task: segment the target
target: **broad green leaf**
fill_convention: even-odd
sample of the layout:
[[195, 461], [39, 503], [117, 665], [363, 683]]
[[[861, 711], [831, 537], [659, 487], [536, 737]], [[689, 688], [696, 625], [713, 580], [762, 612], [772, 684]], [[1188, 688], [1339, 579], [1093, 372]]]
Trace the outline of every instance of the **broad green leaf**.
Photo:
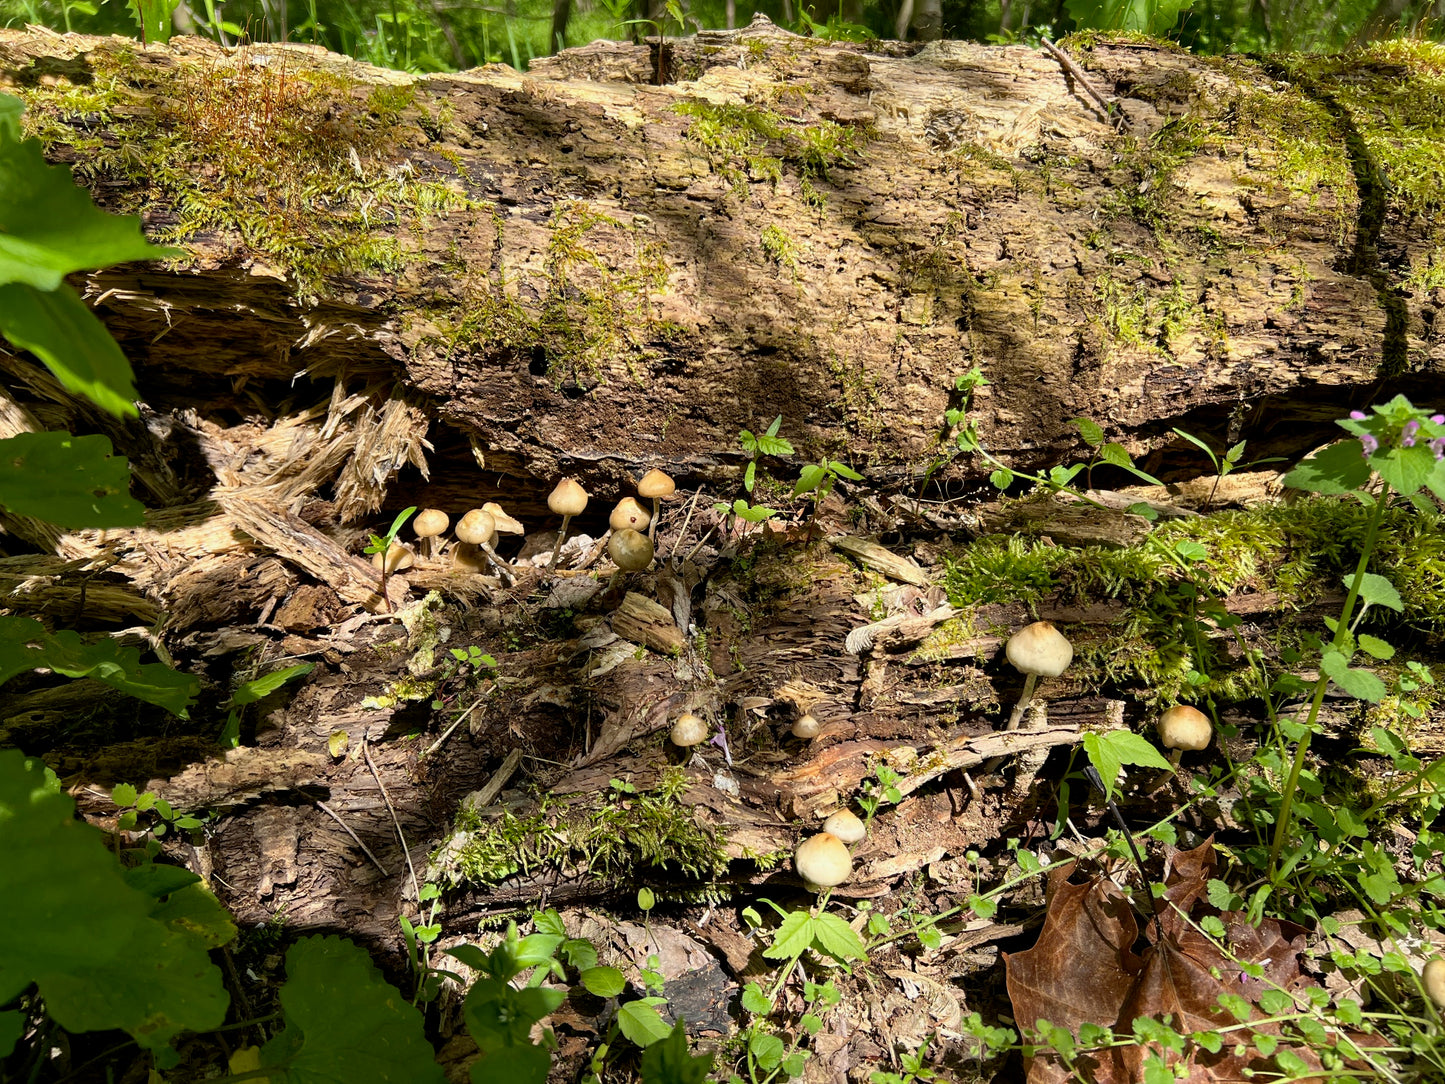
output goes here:
[[825, 912], [813, 919], [814, 942], [824, 952], [843, 961], [866, 958], [866, 951], [857, 933], [842, 919], [836, 915]]
[[1349, 440], [1336, 442], [1300, 463], [1282, 478], [1282, 483], [1289, 487], [1324, 494], [1341, 494], [1360, 489], [1371, 477], [1371, 468], [1364, 458], [1358, 441]]
[[286, 954], [287, 979], [279, 993], [285, 1029], [263, 1046], [261, 1059], [270, 1084], [336, 1084], [347, 1081], [406, 1084], [443, 1084], [445, 1077], [426, 1038], [421, 1013], [384, 980], [364, 949], [345, 939], [331, 935], [306, 937], [294, 944]]
[[469, 1071], [472, 1084], [547, 1084], [552, 1064], [552, 1054], [545, 1048], [528, 1043], [499, 1049], [474, 1062]]
[[1406, 497], [1412, 495], [1428, 483], [1435, 470], [1437, 461], [1427, 445], [1418, 443], [1412, 447], [1393, 447], [1370, 456], [1369, 465], [1395, 490]]
[[15, 514], [33, 516], [68, 528], [142, 525], [144, 521], [144, 507], [129, 496], [130, 472], [126, 458], [115, 456], [109, 439], [102, 435], [73, 436], [63, 431], [24, 432], [0, 441], [0, 505]]
[[1130, 468], [1134, 466], [1132, 458], [1124, 447], [1117, 443], [1111, 442], [1103, 445], [1099, 450], [1099, 459], [1106, 463], [1123, 468]]
[[1014, 476], [1011, 470], [1000, 468], [991, 472], [989, 476], [989, 481], [992, 486], [1001, 491], [1008, 489], [1013, 484]]
[[17, 1011], [0, 1012], [0, 1059], [8, 1057], [13, 1050], [24, 1032], [25, 1022], [25, 1015]]
[[1215, 453], [1205, 442], [1193, 435], [1177, 427], [1172, 429], [1175, 434], [1204, 451], [1211, 461], [1218, 467], [1219, 461]]
[[852, 481], [863, 481], [863, 475], [843, 463], [833, 460], [830, 464], [830, 470], [841, 478]]
[[1071, 420], [1070, 423], [1076, 427], [1085, 443], [1092, 448], [1097, 448], [1105, 444], [1105, 434], [1101, 427], [1091, 419], [1079, 417]]
[[1115, 730], [1104, 733], [1086, 733], [1083, 738], [1085, 753], [1105, 784], [1106, 797], [1111, 797], [1123, 764], [1129, 764], [1168, 770], [1171, 766], [1152, 744], [1139, 735], [1127, 730]]
[[171, 36], [171, 22], [172, 14], [180, 0], [128, 0], [126, 5], [139, 28], [143, 43], [150, 44], [168, 42]]
[[27, 761], [18, 750], [0, 750], [0, 855], [4, 855], [5, 887], [0, 903], [0, 985], [37, 983], [53, 1020], [72, 1032], [125, 1029], [146, 1049], [161, 1050], [182, 1030], [208, 1031], [222, 1024], [229, 1003], [219, 971], [210, 961], [206, 949], [225, 934], [211, 925], [197, 932], [183, 918], [193, 899], [178, 908], [130, 885], [99, 831], [74, 818], [74, 801], [50, 786], [39, 761]]
[[579, 978], [581, 983], [586, 990], [596, 996], [605, 998], [616, 997], [625, 989], [625, 980], [621, 972], [615, 967], [599, 965], [581, 971]]
[[654, 1007], [646, 999], [626, 1003], [619, 1008], [617, 1018], [619, 1028], [627, 1038], [637, 1045], [644, 1048], [667, 1037], [671, 1029]]
[[644, 1052], [641, 1063], [641, 1084], [705, 1084], [713, 1062], [712, 1054], [695, 1055], [691, 1053], [683, 1021], [679, 1019], [666, 1037], [648, 1046]]
[[[1372, 605], [1379, 605], [1398, 612], [1404, 612], [1404, 603], [1396, 588], [1386, 577], [1371, 573], [1364, 573], [1361, 579], [1358, 597], [1363, 601]], [[1353, 576], [1346, 576], [1343, 581], [1347, 589], [1351, 586]]]
[[[0, 332], [14, 344], [35, 354], [68, 390], [84, 396], [108, 412], [120, 416], [138, 415], [132, 369], [112, 335], [69, 285], [62, 283], [52, 290], [43, 290], [27, 283], [0, 284]], [[0, 243], [5, 240], [0, 226]]]
[[1196, 541], [1188, 539], [1181, 539], [1174, 544], [1174, 549], [1183, 559], [1193, 562], [1204, 560], [1208, 555], [1208, 550], [1204, 545]]
[[784, 1045], [781, 1039], [773, 1033], [760, 1031], [752, 1034], [749, 1040], [748, 1048], [752, 1058], [762, 1070], [770, 1070], [781, 1062], [784, 1051]]
[[25, 106], [23, 100], [13, 95], [0, 93], [0, 146], [9, 141], [19, 143], [23, 137], [21, 121]]
[[138, 798], [138, 794], [135, 787], [129, 784], [119, 784], [112, 788], [111, 799], [116, 806], [124, 808], [134, 805]]
[[802, 910], [789, 913], [779, 927], [770, 946], [763, 950], [764, 957], [772, 959], [787, 959], [799, 956], [811, 945], [814, 936], [813, 919], [807, 912]]
[[1320, 669], [1346, 693], [1357, 698], [1373, 703], [1383, 699], [1387, 692], [1386, 687], [1379, 677], [1369, 670], [1349, 667], [1347, 658], [1336, 650], [1325, 650], [1321, 657]]
[[534, 914], [534, 926], [537, 932], [556, 935], [565, 938], [567, 933], [564, 923], [559, 913], [553, 908], [548, 908], [544, 911]]
[[292, 680], [310, 673], [314, 668], [314, 664], [304, 663], [290, 666], [244, 683], [233, 695], [229, 706], [238, 707], [259, 701]]
[[744, 989], [741, 1000], [742, 1008], [756, 1015], [766, 1015], [772, 1012], [773, 1004], [764, 993], [760, 984], [751, 981]]
[[160, 663], [140, 663], [140, 651], [106, 636], [87, 644], [75, 631], [63, 630], [49, 634], [38, 620], [14, 616], [0, 616], [0, 684], [25, 671], [44, 667], [70, 678], [90, 678], [137, 698], [164, 708], [183, 718], [187, 716], [187, 707], [199, 690], [199, 681], [193, 676], [176, 671]]
[[1395, 648], [1386, 641], [1369, 634], [1361, 634], [1358, 638], [1359, 647], [1375, 659], [1386, 660], [1392, 658], [1395, 653]]
[[1129, 31], [1160, 36], [1164, 35], [1175, 26], [1181, 12], [1189, 10], [1193, 0], [1066, 0], [1065, 6], [1080, 28]]
[[151, 245], [142, 235], [139, 218], [116, 216], [97, 208], [86, 191], [75, 184], [69, 167], [46, 163], [39, 139], [16, 141], [4, 134], [4, 126], [0, 126], [0, 284], [23, 283], [45, 292], [59, 288], [65, 275], [88, 268], [101, 268], [124, 262], [182, 255], [178, 250]]
[[793, 495], [797, 496], [814, 491], [827, 473], [822, 466], [810, 464], [803, 467], [800, 476], [793, 489]]

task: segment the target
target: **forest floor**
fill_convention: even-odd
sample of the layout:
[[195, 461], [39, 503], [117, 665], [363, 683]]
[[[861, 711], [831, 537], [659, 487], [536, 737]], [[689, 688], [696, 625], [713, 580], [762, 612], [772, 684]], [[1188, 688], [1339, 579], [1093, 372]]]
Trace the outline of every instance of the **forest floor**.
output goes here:
[[[1049, 905], [1048, 867], [1080, 857], [1077, 880], [1107, 872], [1129, 881], [1102, 797], [1085, 781], [1081, 736], [1130, 729], [1151, 738], [1159, 709], [1184, 698], [1212, 708], [1222, 730], [1208, 751], [1185, 754], [1180, 774], [1130, 766], [1115, 795], [1155, 880], [1179, 877], [1177, 853], [1214, 839], [1224, 880], [1241, 883], [1265, 835], [1255, 816], [1271, 741], [1257, 668], [1288, 669], [1288, 649], [1338, 607], [1345, 553], [1321, 553], [1320, 537], [1348, 537], [1355, 512], [1337, 501], [1282, 505], [1276, 475], [1256, 474], [1104, 496], [1103, 503], [1153, 502], [1169, 545], [1187, 536], [1209, 548], [1192, 573], [1154, 563], [1144, 519], [1058, 497], [932, 503], [857, 494], [747, 532], [707, 533], [717, 516], [680, 496], [663, 509], [657, 566], [613, 577], [592, 519], [575, 526], [567, 559], [589, 567], [553, 575], [526, 562], [554, 536], [502, 539], [516, 582], [420, 564], [398, 608], [348, 606], [322, 584], [299, 585], [249, 621], [195, 628], [166, 645], [180, 668], [203, 674], [208, 689], [188, 721], [38, 676], [19, 683], [4, 725], [33, 746], [60, 719], [43, 754], [100, 827], [116, 828], [111, 786], [129, 782], [204, 822], [160, 839], [166, 855], [206, 878], [243, 930], [225, 969], [240, 1016], [271, 1011], [285, 943], [304, 932], [340, 932], [363, 943], [407, 995], [420, 988], [397, 917], [439, 926], [430, 962], [461, 971], [439, 951], [463, 943], [494, 945], [509, 920], [526, 929], [547, 908], [627, 977], [632, 998], [661, 989], [663, 1018], [681, 1018], [718, 1075], [769, 1076], [748, 1048], [763, 1032], [806, 1054], [805, 1081], [865, 1081], [927, 1043], [927, 1062], [946, 1079], [1022, 1080], [1020, 1054], [987, 1052], [980, 1029], [1015, 1026], [1003, 961], [1037, 944]], [[861, 936], [868, 959], [845, 966], [811, 951], [783, 976], [772, 945], [779, 917], [819, 902], [792, 869], [793, 848], [837, 808], [868, 814], [868, 838], [853, 847], [853, 872], [825, 904]], [[1424, 760], [1445, 745], [1436, 690], [1374, 706], [1330, 699], [1316, 748], [1331, 793], [1364, 795], [1390, 772], [1390, 758], [1370, 745], [1371, 726], [1393, 726]], [[604, 1040], [613, 1048], [604, 1079], [625, 1079], [636, 1053], [615, 1035], [618, 1003], [577, 987], [550, 1021], [559, 1042], [552, 1080], [578, 1080]], [[1075, 643], [1075, 662], [1061, 677], [1044, 679], [1019, 731], [999, 733], [1025, 681], [1003, 658], [1007, 636], [1036, 618], [1055, 622]], [[462, 986], [444, 981], [426, 1016], [452, 1080], [464, 1080], [476, 1050], [461, 1023]], [[227, 698], [240, 682], [305, 661], [314, 669], [241, 711], [239, 747], [217, 748]], [[71, 1052], [76, 1079], [145, 1080], [143, 1067], [92, 1061], [103, 1045]], [[671, 723], [686, 710], [701, 715], [720, 738], [687, 751], [668, 742]], [[1394, 854], [1403, 881], [1437, 875], [1409, 859], [1416, 807], [1396, 818]], [[1416, 615], [1411, 656], [1439, 666], [1438, 624]], [[765, 1025], [741, 1006], [750, 982], [777, 993]], [[1055, 945], [1065, 982], [1088, 984], [1087, 962]], [[1343, 915], [1353, 901], [1333, 891], [1313, 906]], [[821, 724], [810, 741], [790, 734], [804, 713]], [[200, 1047], [190, 1053], [196, 1080], [213, 1071]], [[1415, 560], [1402, 523], [1396, 560]], [[1325, 981], [1308, 961], [1298, 981]]]

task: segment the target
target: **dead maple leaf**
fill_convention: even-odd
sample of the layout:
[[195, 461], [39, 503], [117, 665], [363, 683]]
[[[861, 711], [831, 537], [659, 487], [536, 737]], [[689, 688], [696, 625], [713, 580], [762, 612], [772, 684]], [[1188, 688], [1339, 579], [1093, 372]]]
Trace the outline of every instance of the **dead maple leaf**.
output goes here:
[[[1212, 838], [1190, 852], [1169, 852], [1165, 895], [1156, 902], [1157, 921], [1146, 924], [1149, 946], [1135, 954], [1139, 925], [1122, 891], [1102, 876], [1081, 884], [1069, 884], [1067, 867], [1051, 874], [1051, 897], [1042, 933], [1033, 949], [1005, 956], [1008, 990], [1018, 1024], [1029, 1029], [1041, 1018], [1076, 1035], [1083, 1022], [1111, 1028], [1119, 1036], [1131, 1035], [1136, 1018], [1168, 1019], [1180, 1034], [1211, 1032], [1240, 1023], [1220, 1002], [1221, 994], [1235, 994], [1249, 1005], [1250, 1020], [1265, 1018], [1253, 1004], [1265, 990], [1279, 988], [1291, 994], [1310, 984], [1298, 966], [1305, 930], [1270, 918], [1254, 928], [1237, 913], [1218, 914], [1227, 934], [1227, 953], [1193, 924], [1212, 911], [1202, 898], [1216, 867]], [[1230, 1032], [1216, 1054], [1188, 1041], [1182, 1054], [1168, 1052], [1168, 1065], [1184, 1064], [1190, 1082], [1244, 1081], [1247, 1072], [1279, 1071], [1273, 1059], [1263, 1054], [1279, 1036], [1278, 1025], [1259, 1023], [1253, 1031], [1267, 1037], [1257, 1045], [1248, 1031]], [[1134, 1045], [1076, 1055], [1070, 1067], [1051, 1049], [1028, 1060], [1028, 1084], [1049, 1084], [1082, 1078], [1097, 1084], [1129, 1084], [1142, 1079], [1144, 1061], [1158, 1046]], [[1284, 1041], [1277, 1043], [1315, 1068], [1320, 1062], [1310, 1048]], [[1250, 977], [1241, 963], [1263, 966], [1263, 978]]]

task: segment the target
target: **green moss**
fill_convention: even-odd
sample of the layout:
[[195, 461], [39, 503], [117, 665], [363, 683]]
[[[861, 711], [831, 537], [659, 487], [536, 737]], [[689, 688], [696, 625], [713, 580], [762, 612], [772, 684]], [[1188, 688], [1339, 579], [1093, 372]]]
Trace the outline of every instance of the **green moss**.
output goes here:
[[647, 875], [679, 875], [708, 882], [725, 874], [728, 863], [718, 832], [701, 824], [679, 798], [687, 784], [681, 769], [668, 769], [654, 790], [641, 792], [616, 780], [599, 805], [562, 811], [545, 803], [538, 813], [520, 816], [506, 810], [498, 818], [484, 818], [468, 807], [458, 814], [456, 845], [443, 849], [433, 860], [443, 862], [453, 883], [487, 884], [546, 866], [580, 866], [610, 886], [632, 885]]
[[798, 277], [798, 262], [799, 248], [797, 242], [784, 230], [774, 224], [770, 224], [762, 229], [760, 236], [760, 243], [766, 257], [781, 268], [787, 270], [796, 283]]

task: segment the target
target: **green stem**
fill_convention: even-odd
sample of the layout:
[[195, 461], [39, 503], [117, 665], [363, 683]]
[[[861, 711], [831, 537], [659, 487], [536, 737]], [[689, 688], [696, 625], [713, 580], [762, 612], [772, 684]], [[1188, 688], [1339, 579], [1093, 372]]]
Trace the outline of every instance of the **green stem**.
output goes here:
[[[1274, 884], [1278, 859], [1291, 825], [1293, 799], [1330, 678], [1322, 672], [1319, 676], [1303, 734], [1298, 742], [1289, 774], [1284, 785], [1267, 867], [1267, 879]], [[1390, 493], [1390, 488], [1387, 484], [1376, 499], [1373, 513], [1331, 646], [1336, 651], [1342, 648], [1349, 633], [1350, 618], [1373, 551]]]

